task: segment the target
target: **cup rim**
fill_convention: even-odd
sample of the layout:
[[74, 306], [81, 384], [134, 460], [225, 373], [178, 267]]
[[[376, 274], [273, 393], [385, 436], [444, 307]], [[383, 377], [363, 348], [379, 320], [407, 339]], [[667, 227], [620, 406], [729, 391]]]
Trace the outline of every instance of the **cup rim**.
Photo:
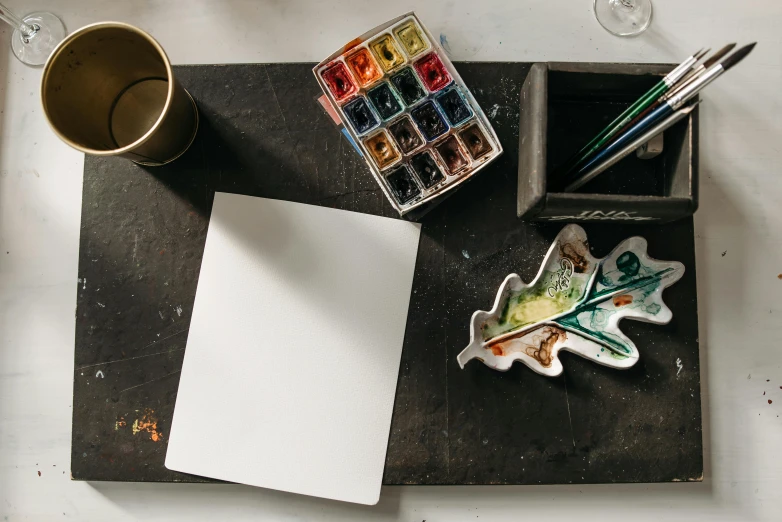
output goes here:
[[[69, 35], [58, 44], [52, 52], [44, 65], [39, 94], [45, 117], [49, 126], [61, 140], [71, 147], [84, 153], [96, 156], [113, 156], [131, 152], [150, 139], [161, 124], [167, 114], [172, 101], [174, 89], [174, 78], [170, 60], [161, 45], [147, 32], [135, 26], [122, 22], [107, 21], [90, 24], [80, 28]], [[59, 56], [68, 44], [84, 34], [94, 29], [115, 28], [124, 29], [143, 37], [155, 48], [162, 58], [168, 78], [168, 89], [166, 101], [157, 120], [146, 133], [135, 141], [123, 147], [107, 150], [92, 149], [78, 144], [60, 132], [58, 128], [52, 123], [44, 94], [51, 70], [50, 66]]]

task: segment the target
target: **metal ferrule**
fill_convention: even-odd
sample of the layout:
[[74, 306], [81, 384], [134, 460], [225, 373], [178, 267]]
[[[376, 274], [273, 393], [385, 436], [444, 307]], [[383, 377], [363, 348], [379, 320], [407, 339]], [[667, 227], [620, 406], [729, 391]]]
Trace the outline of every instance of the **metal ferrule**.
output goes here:
[[691, 56], [683, 62], [667, 75], [663, 79], [663, 80], [669, 88], [677, 82], [688, 73], [697, 60], [694, 56]]
[[713, 81], [723, 73], [724, 69], [721, 64], [716, 64], [700, 76], [695, 79], [692, 83], [683, 88], [677, 93], [672, 96], [667, 103], [675, 110], [682, 106], [687, 101], [696, 95], [702, 89]]
[[701, 65], [691, 71], [691, 73], [687, 75], [667, 93], [663, 95], [662, 100], [669, 100], [678, 93], [684, 88], [691, 84], [706, 70], [702, 63]]

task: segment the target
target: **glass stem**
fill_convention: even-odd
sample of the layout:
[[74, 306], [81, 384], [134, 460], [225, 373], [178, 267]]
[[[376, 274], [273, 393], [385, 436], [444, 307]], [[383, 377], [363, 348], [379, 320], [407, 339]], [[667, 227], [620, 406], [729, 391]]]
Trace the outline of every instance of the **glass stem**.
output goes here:
[[38, 28], [27, 24], [20, 18], [15, 15], [0, 3], [0, 18], [7, 23], [20, 31], [22, 37], [26, 40], [30, 38], [36, 34]]

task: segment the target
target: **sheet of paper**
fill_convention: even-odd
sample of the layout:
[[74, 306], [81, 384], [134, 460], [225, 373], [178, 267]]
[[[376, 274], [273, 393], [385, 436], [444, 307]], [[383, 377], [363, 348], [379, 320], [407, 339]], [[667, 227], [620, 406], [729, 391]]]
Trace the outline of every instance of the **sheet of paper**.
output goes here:
[[376, 504], [379, 498], [421, 225], [399, 220], [289, 202], [222, 193], [217, 193], [214, 200], [165, 463], [169, 469], [238, 483], [363, 504]]

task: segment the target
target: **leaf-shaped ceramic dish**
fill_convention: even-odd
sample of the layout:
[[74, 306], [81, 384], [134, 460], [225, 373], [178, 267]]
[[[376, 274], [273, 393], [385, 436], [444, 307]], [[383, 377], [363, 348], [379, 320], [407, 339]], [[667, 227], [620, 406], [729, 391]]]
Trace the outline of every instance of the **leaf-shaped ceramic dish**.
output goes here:
[[639, 237], [632, 237], [622, 242], [606, 258], [598, 259], [591, 256], [585, 231], [577, 225], [568, 225], [560, 232], [546, 255], [540, 271], [532, 283], [526, 285], [517, 274], [510, 274], [501, 286], [491, 311], [476, 311], [471, 318], [471, 343], [456, 358], [462, 368], [470, 359], [477, 359], [493, 369], [507, 371], [516, 359], [542, 375], [553, 376], [561, 374], [562, 366], [557, 353], [562, 350], [570, 351], [609, 367], [628, 368], [637, 362], [639, 356], [636, 345], [619, 330], [619, 320], [628, 318], [664, 325], [672, 319], [672, 313], [662, 300], [663, 290], [680, 279], [685, 272], [682, 263], [655, 260], [648, 256], [646, 239]]

